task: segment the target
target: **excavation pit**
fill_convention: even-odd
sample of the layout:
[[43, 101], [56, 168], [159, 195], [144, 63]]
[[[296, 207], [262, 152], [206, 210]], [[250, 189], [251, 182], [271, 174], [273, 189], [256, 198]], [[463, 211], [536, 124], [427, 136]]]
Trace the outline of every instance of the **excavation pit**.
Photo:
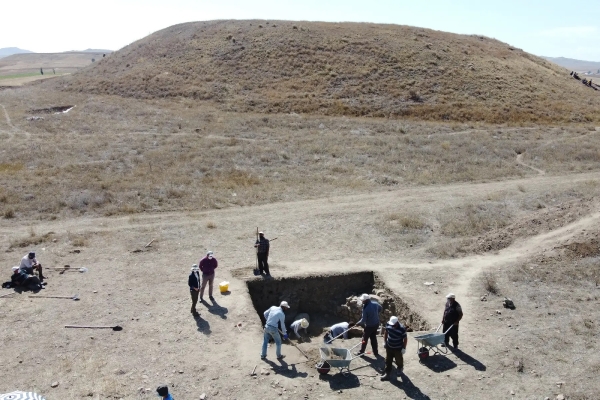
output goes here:
[[267, 280], [253, 279], [246, 282], [254, 307], [263, 326], [265, 322], [264, 313], [272, 305], [278, 305], [283, 301], [287, 301], [291, 308], [286, 314], [286, 326], [289, 327], [299, 313], [307, 313], [310, 317], [309, 336], [313, 337], [323, 335], [325, 329], [336, 323], [343, 322], [355, 323], [360, 319], [362, 307], [358, 301], [357, 297], [364, 293], [370, 294], [373, 300], [379, 302], [384, 309], [380, 315], [381, 324], [387, 321], [393, 315], [398, 316], [401, 322], [412, 330], [425, 330], [430, 328], [423, 317], [409, 307], [407, 303], [386, 287], [382, 279], [372, 271], [364, 271], [352, 273], [287, 277]]

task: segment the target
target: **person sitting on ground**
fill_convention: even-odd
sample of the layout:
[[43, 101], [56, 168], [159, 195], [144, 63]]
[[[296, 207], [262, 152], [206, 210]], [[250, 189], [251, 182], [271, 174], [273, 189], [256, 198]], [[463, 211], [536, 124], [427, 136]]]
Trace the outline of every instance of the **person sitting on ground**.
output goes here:
[[42, 284], [37, 276], [28, 274], [22, 270], [18, 266], [12, 267], [13, 274], [11, 277], [11, 282], [13, 287], [17, 287], [30, 288], [34, 290], [38, 290], [43, 288]]
[[324, 341], [327, 343], [332, 342], [336, 338], [342, 334], [343, 339], [348, 339], [348, 332], [350, 328], [350, 324], [347, 322], [341, 322], [330, 327], [329, 331], [325, 334]]
[[396, 316], [392, 316], [386, 325], [384, 333], [384, 340], [386, 352], [386, 365], [385, 370], [380, 379], [383, 381], [389, 380], [394, 358], [397, 366], [397, 376], [403, 371], [403, 355], [406, 351], [407, 339], [406, 331], [405, 327], [401, 324]]
[[36, 257], [35, 252], [31, 251], [21, 259], [20, 269], [29, 275], [34, 275], [34, 270], [38, 271], [39, 278], [42, 283], [45, 278], [43, 275], [42, 265], [37, 261]]
[[307, 329], [309, 325], [310, 321], [309, 315], [305, 313], [300, 313], [295, 317], [295, 321], [290, 325], [289, 330], [294, 332], [295, 336], [300, 339], [299, 329], [304, 329], [305, 334], [308, 335]]
[[173, 400], [173, 398], [169, 393], [168, 386], [166, 385], [160, 385], [156, 390], [159, 397], [164, 400]]

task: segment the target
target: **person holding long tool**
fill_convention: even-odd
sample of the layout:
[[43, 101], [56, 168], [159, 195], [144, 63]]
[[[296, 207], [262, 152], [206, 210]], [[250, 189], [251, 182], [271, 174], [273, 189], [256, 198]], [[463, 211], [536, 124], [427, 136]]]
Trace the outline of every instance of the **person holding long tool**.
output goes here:
[[348, 339], [348, 332], [350, 329], [350, 324], [347, 322], [342, 322], [331, 326], [328, 332], [324, 335], [324, 340], [327, 344], [331, 342], [340, 336], [343, 336], [343, 339]]
[[279, 306], [272, 306], [264, 312], [264, 317], [266, 321], [264, 329], [264, 337], [261, 355], [261, 359], [265, 359], [266, 357], [268, 343], [270, 338], [274, 339], [276, 346], [276, 355], [278, 360], [285, 358], [281, 353], [281, 338], [278, 327], [280, 324], [282, 331], [284, 340], [288, 340], [288, 337], [285, 325], [285, 316], [284, 309], [288, 311], [290, 307], [286, 301], [282, 301]]
[[361, 348], [357, 355], [364, 355], [368, 341], [371, 340], [371, 345], [374, 357], [378, 357], [379, 355], [378, 351], [377, 334], [380, 324], [379, 314], [382, 310], [382, 306], [376, 302], [372, 301], [369, 295], [365, 293], [360, 296], [360, 300], [363, 306], [362, 315], [361, 319], [355, 324], [364, 327]]
[[446, 296], [447, 300], [443, 316], [443, 330], [445, 333], [445, 339], [444, 344], [447, 348], [450, 338], [452, 338], [454, 350], [458, 349], [459, 340], [458, 339], [459, 322], [463, 316], [463, 312], [459, 303], [455, 300], [455, 296], [452, 292]]
[[267, 278], [271, 276], [269, 270], [268, 259], [270, 244], [269, 240], [265, 237], [263, 231], [258, 232], [258, 236], [254, 246], [257, 250], [257, 254], [258, 266], [261, 276], [264, 272]]

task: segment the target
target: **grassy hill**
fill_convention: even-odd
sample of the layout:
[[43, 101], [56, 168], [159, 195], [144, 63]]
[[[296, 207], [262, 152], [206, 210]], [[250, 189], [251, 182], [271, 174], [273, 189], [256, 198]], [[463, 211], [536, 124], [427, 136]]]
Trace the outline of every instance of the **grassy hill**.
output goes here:
[[52, 83], [63, 89], [78, 92], [111, 94], [142, 99], [175, 98], [181, 97], [211, 102], [226, 111], [272, 113], [306, 113], [335, 115], [389, 117], [413, 117], [432, 120], [479, 121], [498, 123], [530, 123], [587, 122], [600, 120], [600, 93], [585, 87], [568, 75], [568, 71], [548, 61], [491, 38], [459, 35], [413, 27], [381, 24], [271, 21], [211, 21], [180, 24], [157, 32], [130, 45], [74, 75]]

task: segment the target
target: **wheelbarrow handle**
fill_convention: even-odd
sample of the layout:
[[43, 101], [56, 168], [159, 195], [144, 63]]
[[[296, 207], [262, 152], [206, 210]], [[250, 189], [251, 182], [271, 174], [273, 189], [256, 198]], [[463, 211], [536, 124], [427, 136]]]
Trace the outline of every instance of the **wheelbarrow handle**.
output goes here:
[[442, 326], [442, 324], [440, 324], [437, 329], [436, 329], [434, 333], [437, 333]]
[[447, 331], [443, 333], [446, 334], [451, 330], [454, 325], [455, 324], [451, 325], [448, 329], [449, 330], [445, 330]]

